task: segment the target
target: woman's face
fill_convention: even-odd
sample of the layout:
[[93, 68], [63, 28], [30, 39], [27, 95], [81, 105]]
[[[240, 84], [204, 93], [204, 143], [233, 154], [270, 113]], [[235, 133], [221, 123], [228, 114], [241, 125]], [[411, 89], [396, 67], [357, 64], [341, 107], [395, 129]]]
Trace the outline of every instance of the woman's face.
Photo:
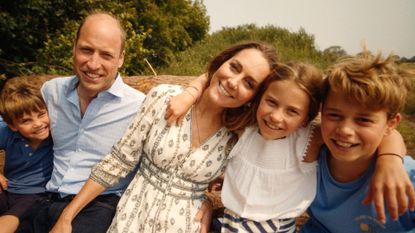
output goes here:
[[220, 66], [219, 68], [212, 76], [208, 90], [209, 95], [216, 103], [225, 108], [237, 108], [248, 102], [256, 93], [260, 85], [265, 79], [270, 72], [270, 65], [259, 50], [251, 48], [240, 51]]

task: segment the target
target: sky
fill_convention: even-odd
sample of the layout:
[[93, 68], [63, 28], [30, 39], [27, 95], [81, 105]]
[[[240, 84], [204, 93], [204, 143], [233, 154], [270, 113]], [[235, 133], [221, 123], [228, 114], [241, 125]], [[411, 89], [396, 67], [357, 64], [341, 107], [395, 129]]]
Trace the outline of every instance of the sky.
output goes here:
[[402, 57], [410, 58], [415, 56], [415, 0], [203, 0], [210, 18], [210, 32], [218, 31], [223, 27], [233, 27], [240, 25], [254, 23], [258, 26], [275, 25], [296, 32], [302, 27], [309, 34], [313, 34], [317, 48], [321, 50], [337, 45], [342, 47], [348, 53], [353, 55], [361, 51], [361, 43], [365, 41], [370, 50], [375, 52], [380, 51], [386, 54], [393, 53]]

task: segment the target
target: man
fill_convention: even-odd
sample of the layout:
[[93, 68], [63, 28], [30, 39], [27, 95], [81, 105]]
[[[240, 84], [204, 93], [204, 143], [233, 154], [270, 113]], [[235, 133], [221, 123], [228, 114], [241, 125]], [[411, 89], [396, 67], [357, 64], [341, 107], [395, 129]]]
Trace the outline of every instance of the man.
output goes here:
[[[110, 152], [111, 147], [120, 139], [144, 99], [144, 94], [130, 87], [123, 82], [117, 70], [123, 65], [124, 56], [125, 33], [117, 19], [106, 13], [95, 13], [86, 17], [79, 27], [73, 49], [75, 76], [70, 77], [56, 78], [45, 83], [42, 88], [42, 93], [49, 111], [51, 124], [51, 131], [54, 142], [54, 167], [51, 179], [46, 186], [48, 193], [44, 201], [37, 206], [32, 224], [33, 232], [48, 232], [64, 208], [79, 191], [88, 178], [92, 167]], [[74, 232], [105, 232], [110, 224], [119, 198], [129, 181], [128, 176], [116, 186], [107, 190], [82, 210], [72, 224]]]

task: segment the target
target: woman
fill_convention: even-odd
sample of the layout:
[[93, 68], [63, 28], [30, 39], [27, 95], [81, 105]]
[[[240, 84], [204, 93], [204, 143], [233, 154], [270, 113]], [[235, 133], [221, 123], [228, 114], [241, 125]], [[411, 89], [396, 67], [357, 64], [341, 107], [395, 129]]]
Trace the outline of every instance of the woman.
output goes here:
[[140, 168], [119, 202], [116, 214], [108, 232], [199, 232], [201, 223], [194, 221], [197, 212], [203, 201], [204, 194], [209, 182], [223, 173], [227, 156], [234, 143], [234, 134], [224, 127], [224, 119], [231, 119], [239, 111], [227, 111], [227, 109], [239, 110], [254, 96], [261, 82], [268, 76], [277, 60], [275, 50], [261, 43], [251, 42], [234, 46], [220, 53], [209, 65], [207, 74], [209, 85], [192, 109], [188, 112], [182, 125], [169, 127], [164, 117], [169, 97], [181, 92], [181, 87], [170, 85], [161, 85], [150, 91], [143, 105], [121, 140], [114, 146], [110, 154], [94, 167], [90, 178], [79, 193], [65, 209], [51, 232], [71, 232], [71, 222], [83, 207], [108, 187], [117, 183], [120, 178], [126, 176], [141, 159]]

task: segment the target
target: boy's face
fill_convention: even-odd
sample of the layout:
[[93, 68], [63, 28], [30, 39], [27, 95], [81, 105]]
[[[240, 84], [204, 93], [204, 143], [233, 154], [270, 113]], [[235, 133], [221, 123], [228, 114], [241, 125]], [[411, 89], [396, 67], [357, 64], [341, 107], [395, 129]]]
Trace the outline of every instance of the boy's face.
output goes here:
[[49, 123], [50, 125], [48, 114], [45, 108], [40, 111], [32, 112], [29, 114], [25, 114], [19, 119], [14, 119], [12, 124], [8, 125], [13, 132], [18, 132], [30, 142], [40, 142], [48, 138], [49, 134]]
[[330, 91], [322, 110], [321, 125], [322, 136], [324, 141], [331, 153], [334, 159], [343, 162], [352, 162], [361, 160], [371, 158], [384, 136], [390, 133], [393, 128], [398, 124], [400, 117], [399, 115], [392, 119], [388, 120], [386, 110], [370, 110], [356, 102], [350, 102], [342, 92], [336, 92]]

